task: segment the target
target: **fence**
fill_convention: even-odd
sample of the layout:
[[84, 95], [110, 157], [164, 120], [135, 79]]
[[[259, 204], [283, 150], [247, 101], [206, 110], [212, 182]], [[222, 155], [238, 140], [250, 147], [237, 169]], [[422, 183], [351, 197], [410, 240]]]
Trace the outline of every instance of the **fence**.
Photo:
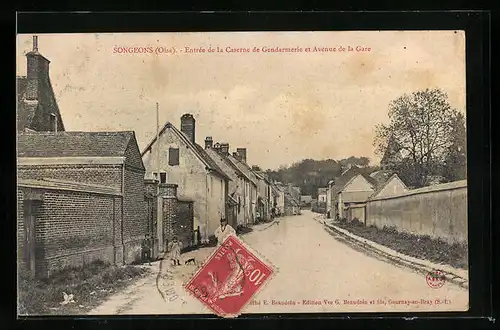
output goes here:
[[408, 191], [402, 195], [380, 197], [369, 200], [366, 206], [366, 226], [374, 225], [379, 228], [386, 226], [394, 226], [400, 231], [421, 235], [428, 235], [434, 238], [440, 238], [450, 243], [459, 242], [467, 242], [467, 181], [463, 180], [449, 183], [436, 185]]

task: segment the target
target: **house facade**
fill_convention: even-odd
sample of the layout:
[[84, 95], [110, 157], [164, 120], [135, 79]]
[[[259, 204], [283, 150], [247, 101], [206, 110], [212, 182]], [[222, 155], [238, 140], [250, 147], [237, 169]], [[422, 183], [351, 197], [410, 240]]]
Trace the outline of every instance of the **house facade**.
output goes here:
[[327, 204], [326, 203], [327, 199], [327, 188], [318, 188], [318, 202]]
[[229, 217], [228, 222], [234, 228], [245, 225], [250, 221], [249, 216], [250, 212], [249, 207], [245, 202], [247, 199], [246, 193], [249, 191], [248, 186], [253, 184], [247, 176], [242, 172], [228, 159], [229, 153], [229, 145], [217, 143], [214, 146], [212, 137], [206, 137], [205, 142], [205, 150], [207, 153], [224, 172], [227, 176], [231, 179], [228, 184], [228, 199], [235, 209], [231, 210], [234, 218], [232, 222], [229, 222]]
[[17, 201], [18, 205], [17, 222], [19, 261], [20, 269], [38, 277], [50, 276], [53, 272], [70, 266], [81, 266], [96, 260], [102, 260], [119, 265], [137, 260], [140, 256], [140, 246], [148, 227], [146, 210], [144, 176], [145, 172], [134, 132], [30, 132], [18, 134], [18, 182]]
[[[245, 226], [251, 225], [255, 222], [256, 218], [256, 214], [258, 187], [257, 179], [255, 175], [248, 166], [244, 163], [242, 161], [239, 154], [237, 152], [233, 152], [233, 154], [228, 153], [227, 158], [230, 162], [242, 172], [246, 178], [245, 183], [244, 189], [244, 193], [243, 208], [245, 213], [244, 217], [246, 220]], [[225, 143], [224, 146], [229, 148], [229, 144]]]
[[276, 204], [275, 205], [277, 214], [282, 215], [284, 214], [285, 208], [285, 186], [279, 182], [274, 182], [273, 187], [274, 187], [275, 195], [275, 200]]
[[264, 221], [269, 221], [271, 217], [271, 196], [269, 180], [267, 178], [264, 173], [254, 171], [257, 181], [257, 208], [260, 219]]
[[371, 196], [378, 186], [377, 182], [371, 177], [362, 173], [357, 166], [350, 166], [338, 177], [334, 181], [333, 185], [330, 185], [331, 193], [331, 200], [332, 208], [331, 210], [333, 213], [332, 217], [346, 218], [349, 214], [346, 212], [349, 207], [353, 207], [357, 204], [365, 203], [367, 199]]
[[[199, 228], [199, 234], [202, 242], [207, 242], [214, 233], [222, 218], [227, 216], [228, 209], [227, 196], [229, 177], [222, 171], [201, 146], [196, 143], [195, 136], [195, 118], [190, 114], [184, 114], [181, 118], [181, 129], [179, 130], [172, 124], [167, 122], [158, 134], [158, 139], [155, 137], [142, 152], [142, 157], [146, 171], [146, 179], [156, 179], [161, 183], [177, 184], [178, 199], [186, 201], [193, 202], [193, 228]], [[160, 227], [158, 230], [162, 236], [166, 236]], [[163, 237], [162, 241], [163, 247], [168, 237]]]

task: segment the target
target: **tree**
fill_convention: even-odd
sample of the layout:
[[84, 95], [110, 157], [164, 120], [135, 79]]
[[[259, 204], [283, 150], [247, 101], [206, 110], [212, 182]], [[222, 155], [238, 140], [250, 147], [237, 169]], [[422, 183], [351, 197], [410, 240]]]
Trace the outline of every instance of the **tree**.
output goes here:
[[447, 181], [454, 181], [466, 179], [466, 160], [467, 156], [466, 149], [466, 130], [465, 119], [462, 113], [457, 113], [455, 117], [452, 120], [451, 144], [447, 151], [443, 169], [443, 175]]
[[376, 126], [376, 136], [374, 142], [377, 154], [385, 155], [390, 140], [397, 148], [397, 153], [400, 157], [399, 164], [394, 164], [395, 167], [405, 171], [406, 179], [411, 186], [420, 187], [428, 183], [430, 176], [440, 174], [442, 166], [445, 162], [453, 143], [453, 133], [458, 119], [458, 111], [450, 107], [445, 93], [439, 89], [427, 89], [410, 94], [405, 94], [390, 103], [388, 113], [390, 121], [387, 125], [381, 124]]

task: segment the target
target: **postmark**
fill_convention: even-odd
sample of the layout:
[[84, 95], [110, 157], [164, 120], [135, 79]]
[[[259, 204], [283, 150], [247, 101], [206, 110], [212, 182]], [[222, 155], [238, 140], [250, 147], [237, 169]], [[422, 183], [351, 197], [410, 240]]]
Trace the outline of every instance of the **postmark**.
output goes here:
[[426, 281], [429, 287], [430, 287], [434, 289], [440, 288], [444, 285], [445, 281], [445, 277], [442, 271], [436, 270], [437, 271], [432, 271], [427, 274], [426, 277]]
[[255, 253], [234, 235], [230, 235], [225, 240], [222, 245], [218, 247], [207, 261], [199, 270], [188, 283], [185, 284], [185, 289], [217, 315], [226, 318], [237, 317], [259, 290], [271, 279], [275, 272], [275, 270], [261, 258], [257, 257]]

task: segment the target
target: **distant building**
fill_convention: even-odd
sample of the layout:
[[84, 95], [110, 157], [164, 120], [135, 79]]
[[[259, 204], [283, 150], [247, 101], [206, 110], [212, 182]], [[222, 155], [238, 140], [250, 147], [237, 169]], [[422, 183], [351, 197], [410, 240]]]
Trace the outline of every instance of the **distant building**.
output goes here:
[[228, 184], [228, 191], [229, 201], [234, 200], [235, 204], [231, 205], [237, 209], [232, 211], [236, 215], [233, 223], [229, 222], [235, 229], [238, 226], [245, 226], [250, 223], [250, 206], [246, 203], [247, 197], [251, 190], [251, 186], [253, 185], [253, 189], [256, 189], [256, 183], [254, 182], [232, 162], [228, 159], [229, 155], [229, 144], [225, 143], [219, 143], [213, 144], [212, 136], [205, 139], [205, 150], [216, 163], [229, 177], [231, 179]]
[[27, 76], [16, 76], [17, 88], [17, 132], [31, 131], [44, 132], [60, 132], [65, 130], [65, 129], [51, 83], [49, 73], [49, 65], [50, 61], [38, 52], [38, 40], [36, 36], [33, 37], [33, 50], [26, 54], [27, 62]]
[[331, 187], [332, 191], [331, 195], [332, 201], [332, 209], [334, 217], [337, 215], [341, 218], [347, 217], [346, 211], [348, 207], [354, 204], [365, 203], [368, 198], [373, 193], [377, 186], [376, 181], [368, 175], [362, 174], [357, 166], [352, 166], [345, 171], [344, 171], [342, 175], [334, 180], [334, 184]]
[[318, 202], [322, 203], [326, 203], [327, 197], [327, 188], [318, 188]]
[[301, 198], [301, 204], [304, 205], [310, 205], [312, 200], [312, 196], [310, 195], [302, 195]]
[[[193, 202], [193, 224], [187, 228], [200, 228], [199, 232], [202, 242], [207, 242], [214, 233], [222, 218], [227, 216], [228, 183], [230, 179], [211, 157], [207, 153], [204, 148], [197, 144], [195, 138], [195, 118], [190, 114], [184, 114], [181, 118], [180, 131], [168, 121], [159, 132], [159, 142], [155, 136], [142, 153], [142, 157], [146, 170], [146, 179], [157, 179], [161, 183], [178, 184], [177, 194], [179, 199]], [[163, 245], [174, 233], [163, 233]], [[161, 223], [162, 219], [160, 217], [157, 221]], [[161, 233], [163, 229], [158, 229]]]
[[378, 187], [370, 197], [371, 198], [386, 196], [396, 196], [404, 193], [409, 190], [405, 183], [401, 180], [397, 174], [393, 174], [392, 176], [383, 183], [378, 186]]
[[[245, 225], [251, 225], [255, 222], [256, 218], [256, 212], [258, 192], [258, 180], [255, 174], [247, 164], [243, 162], [240, 156], [241, 155], [234, 151], [232, 155], [228, 153], [227, 158], [230, 162], [242, 172], [247, 179], [245, 182], [245, 190], [243, 204], [244, 212], [245, 212], [244, 216], [246, 220]], [[224, 148], [229, 149], [229, 145], [227, 143], [223, 144]]]

